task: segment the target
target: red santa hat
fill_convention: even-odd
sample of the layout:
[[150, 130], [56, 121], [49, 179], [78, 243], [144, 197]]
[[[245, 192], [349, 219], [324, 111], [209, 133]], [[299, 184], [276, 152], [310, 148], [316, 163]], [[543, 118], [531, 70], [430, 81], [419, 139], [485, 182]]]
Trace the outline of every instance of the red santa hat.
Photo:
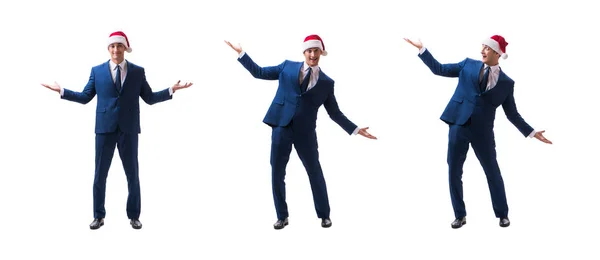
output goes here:
[[487, 39], [483, 40], [482, 44], [489, 46], [489, 47], [495, 51], [500, 54], [503, 59], [505, 59], [509, 56], [506, 53], [506, 47], [508, 44], [504, 38], [505, 37], [503, 37], [499, 35], [493, 35], [493, 36]]
[[303, 45], [303, 51], [304, 51], [310, 48], [319, 48], [322, 52], [322, 56], [327, 56], [327, 52], [325, 48], [324, 44], [320, 36], [319, 36], [315, 34], [307, 36], [304, 40]]
[[127, 36], [121, 31], [118, 31], [111, 33], [108, 39], [108, 45], [110, 45], [114, 43], [119, 43], [123, 44], [126, 48], [126, 50], [129, 54], [132, 50], [132, 48], [130, 46]]

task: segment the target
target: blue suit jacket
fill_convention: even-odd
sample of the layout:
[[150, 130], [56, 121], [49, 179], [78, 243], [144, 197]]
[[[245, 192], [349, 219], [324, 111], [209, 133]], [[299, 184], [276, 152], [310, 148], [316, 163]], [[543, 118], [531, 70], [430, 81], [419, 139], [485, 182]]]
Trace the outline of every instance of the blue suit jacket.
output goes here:
[[303, 62], [296, 62], [287, 60], [277, 66], [263, 67], [258, 66], [247, 53], [237, 60], [256, 78], [267, 80], [279, 80], [279, 85], [274, 98], [263, 120], [264, 123], [271, 126], [287, 126], [293, 119], [295, 123], [314, 129], [316, 125], [317, 113], [320, 106], [323, 105], [332, 120], [342, 127], [348, 134], [352, 134], [357, 127], [354, 123], [349, 120], [340, 110], [334, 94], [334, 81], [320, 70], [319, 74], [319, 78], [315, 86], [304, 93], [301, 93], [299, 77]]
[[95, 133], [111, 133], [116, 131], [117, 127], [124, 133], [141, 133], [140, 122], [139, 96], [149, 105], [168, 100], [172, 98], [168, 89], [158, 92], [153, 92], [146, 80], [144, 68], [127, 61], [127, 74], [120, 93], [117, 92], [116, 87], [113, 81], [110, 70], [109, 61], [92, 68], [89, 80], [82, 92], [75, 92], [64, 88], [63, 99], [85, 104], [89, 102], [97, 95], [98, 96], [96, 114]]
[[525, 122], [517, 110], [514, 97], [514, 81], [507, 76], [502, 70], [500, 72], [497, 84], [494, 88], [481, 93], [479, 89], [479, 82], [480, 72], [483, 67], [483, 62], [468, 58], [456, 64], [440, 64], [427, 49], [424, 53], [419, 55], [422, 60], [430, 69], [436, 75], [448, 77], [458, 77], [459, 81], [455, 91], [444, 111], [440, 119], [449, 124], [464, 125], [470, 117], [473, 125], [493, 127], [495, 118], [496, 108], [501, 105], [508, 119], [524, 136], [528, 136], [533, 130], [531, 126]]

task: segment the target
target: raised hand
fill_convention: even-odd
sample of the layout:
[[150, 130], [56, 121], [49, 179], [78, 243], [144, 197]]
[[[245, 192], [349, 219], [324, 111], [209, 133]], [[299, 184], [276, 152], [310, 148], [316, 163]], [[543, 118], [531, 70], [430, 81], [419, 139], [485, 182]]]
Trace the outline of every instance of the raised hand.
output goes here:
[[415, 42], [411, 41], [410, 39], [404, 38], [404, 40], [414, 46], [420, 50], [423, 46], [423, 45], [420, 40], [418, 40]]
[[241, 45], [238, 44], [237, 46], [232, 45], [230, 42], [225, 40], [226, 45], [227, 44], [234, 50], [239, 54], [241, 54], [242, 50]]
[[180, 80], [175, 84], [174, 84], [172, 88], [174, 94], [177, 90], [182, 89], [184, 89], [189, 87], [193, 85], [194, 84], [190, 82], [188, 83], [183, 84], [185, 85], [180, 85]]
[[61, 87], [57, 84], [59, 83], [54, 82], [54, 84], [51, 84], [53, 85], [41, 83], [41, 85], [49, 89], [57, 92], [60, 93]]
[[359, 129], [358, 134], [359, 134], [367, 138], [372, 139], [377, 139], [377, 138], [369, 133], [368, 133], [367, 129], [369, 129], [369, 127], [367, 127]]

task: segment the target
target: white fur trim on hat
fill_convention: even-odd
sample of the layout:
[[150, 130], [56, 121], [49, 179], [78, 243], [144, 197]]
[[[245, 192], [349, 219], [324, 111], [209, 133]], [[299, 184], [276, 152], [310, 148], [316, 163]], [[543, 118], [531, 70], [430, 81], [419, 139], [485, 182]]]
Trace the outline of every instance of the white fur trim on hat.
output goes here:
[[509, 56], [508, 55], [500, 50], [500, 47], [498, 42], [493, 39], [489, 38], [486, 39], [482, 41], [482, 45], [483, 44], [488, 46], [495, 51], [500, 54], [503, 59], [505, 59]]
[[123, 44], [126, 48], [126, 50], [129, 54], [130, 53], [132, 52], [132, 48], [129, 46], [125, 37], [117, 35], [115, 35], [108, 38], [108, 45], [115, 43], [119, 43]]
[[309, 40], [304, 42], [303, 43], [303, 49], [304, 51], [311, 48], [319, 48], [322, 52], [322, 56], [327, 56], [327, 51], [325, 51], [321, 41], [317, 40]]

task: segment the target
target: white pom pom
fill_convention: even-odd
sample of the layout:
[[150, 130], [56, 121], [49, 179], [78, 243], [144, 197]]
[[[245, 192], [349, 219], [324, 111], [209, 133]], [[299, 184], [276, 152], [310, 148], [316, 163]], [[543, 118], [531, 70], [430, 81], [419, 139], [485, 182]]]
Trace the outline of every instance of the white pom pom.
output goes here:
[[503, 59], [507, 59], [508, 55], [505, 53], [504, 52], [501, 56]]

